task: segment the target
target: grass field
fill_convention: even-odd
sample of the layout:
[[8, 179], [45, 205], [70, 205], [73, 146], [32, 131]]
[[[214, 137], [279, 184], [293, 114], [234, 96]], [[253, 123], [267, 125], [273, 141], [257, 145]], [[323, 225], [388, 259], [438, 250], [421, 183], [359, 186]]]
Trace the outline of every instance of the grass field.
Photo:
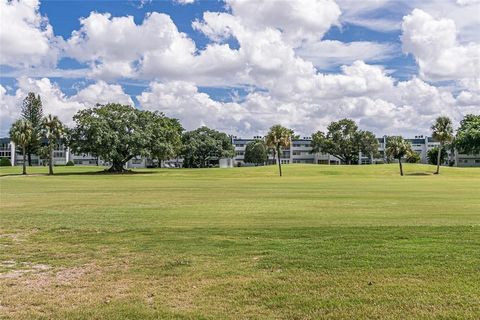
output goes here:
[[434, 166], [405, 165], [406, 176], [400, 178], [397, 165], [339, 166], [289, 165], [284, 167], [284, 177], [279, 178], [275, 167], [217, 169], [141, 170], [131, 175], [106, 175], [90, 174], [99, 168], [59, 167], [57, 176], [46, 176], [47, 168], [32, 168], [29, 176], [16, 175], [21, 168], [0, 168], [0, 318], [27, 319], [150, 319], [476, 319], [480, 319], [480, 169], [441, 168], [441, 176], [432, 175]]

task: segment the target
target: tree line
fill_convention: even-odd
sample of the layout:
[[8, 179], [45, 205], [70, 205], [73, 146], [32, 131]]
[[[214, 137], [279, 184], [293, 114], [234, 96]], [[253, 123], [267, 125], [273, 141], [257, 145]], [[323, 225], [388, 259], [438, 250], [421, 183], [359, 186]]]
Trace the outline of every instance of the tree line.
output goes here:
[[[31, 165], [31, 154], [45, 155], [49, 164], [49, 174], [53, 174], [53, 150], [60, 140], [75, 153], [91, 155], [102, 159], [111, 165], [108, 172], [124, 172], [126, 163], [135, 157], [147, 157], [159, 162], [170, 159], [182, 157], [184, 167], [195, 168], [202, 168], [210, 166], [211, 162], [223, 158], [232, 158], [236, 154], [230, 136], [225, 133], [204, 127], [191, 131], [185, 131], [178, 119], [170, 118], [159, 112], [140, 110], [128, 105], [112, 103], [78, 111], [73, 118], [74, 124], [73, 128], [67, 128], [56, 116], [50, 115], [44, 116], [41, 97], [30, 92], [22, 103], [21, 119], [14, 122], [10, 130], [10, 138], [22, 150], [23, 160], [23, 174], [26, 174], [26, 164]], [[344, 164], [358, 163], [360, 154], [375, 157], [378, 152], [378, 141], [372, 132], [359, 129], [358, 125], [352, 119], [343, 119], [331, 123], [327, 128], [326, 132], [318, 131], [312, 134], [312, 153], [322, 152], [336, 157]], [[457, 148], [463, 153], [480, 153], [480, 115], [466, 115], [454, 136], [452, 120], [447, 117], [438, 117], [432, 127], [432, 137], [441, 144], [436, 150], [437, 175], [447, 149]], [[283, 150], [289, 148], [292, 140], [298, 139], [293, 130], [279, 125], [273, 125], [263, 139], [258, 139], [246, 145], [244, 161], [258, 165], [267, 163], [270, 153], [278, 166], [279, 175], [282, 176], [281, 158]], [[419, 155], [413, 151], [411, 145], [401, 136], [387, 137], [385, 152], [387, 157], [398, 161], [401, 175], [403, 175], [402, 159], [412, 162], [419, 162]]]

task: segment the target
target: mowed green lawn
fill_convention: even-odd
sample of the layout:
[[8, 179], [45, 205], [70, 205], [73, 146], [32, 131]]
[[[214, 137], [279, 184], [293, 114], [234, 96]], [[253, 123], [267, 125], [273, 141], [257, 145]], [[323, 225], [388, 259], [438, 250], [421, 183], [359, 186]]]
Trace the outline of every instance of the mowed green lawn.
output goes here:
[[411, 319], [480, 319], [480, 168], [441, 168], [441, 176], [432, 175], [434, 166], [405, 165], [406, 176], [400, 178], [397, 165], [351, 166], [289, 165], [284, 167], [284, 177], [279, 178], [275, 167], [216, 169], [187, 169], [137, 170], [138, 174], [120, 175], [90, 174], [99, 168], [59, 167], [57, 176], [46, 176], [47, 168], [32, 168], [29, 176], [14, 175], [22, 168], [0, 168], [0, 318], [91, 319]]

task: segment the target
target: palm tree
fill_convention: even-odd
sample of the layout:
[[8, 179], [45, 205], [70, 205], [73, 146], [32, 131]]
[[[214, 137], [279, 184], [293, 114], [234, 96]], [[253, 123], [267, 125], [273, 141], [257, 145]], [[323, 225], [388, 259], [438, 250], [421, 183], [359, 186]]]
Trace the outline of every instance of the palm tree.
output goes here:
[[438, 148], [437, 163], [437, 168], [435, 174], [439, 174], [441, 155], [442, 148], [448, 143], [452, 141], [454, 137], [453, 134], [453, 129], [452, 122], [450, 118], [445, 116], [439, 116], [435, 121], [431, 128], [432, 130], [432, 137], [440, 143]]
[[53, 156], [54, 146], [57, 144], [58, 140], [62, 138], [64, 134], [64, 127], [60, 120], [59, 120], [57, 116], [53, 116], [50, 114], [42, 119], [42, 127], [43, 135], [48, 141], [49, 168], [49, 175], [53, 175]]
[[409, 143], [400, 136], [391, 136], [393, 137], [388, 137], [386, 147], [386, 152], [387, 156], [393, 158], [398, 159], [400, 171], [400, 175], [403, 176], [403, 171], [401, 158], [408, 155], [412, 152], [410, 143]]
[[274, 150], [277, 156], [277, 160], [279, 169], [279, 175], [282, 176], [282, 171], [280, 158], [281, 156], [281, 148], [287, 148], [290, 146], [291, 138], [293, 131], [280, 125], [275, 125], [270, 128], [270, 130], [265, 138], [266, 145]]
[[22, 174], [26, 175], [26, 149], [29, 145], [33, 134], [33, 128], [31, 122], [26, 120], [17, 120], [12, 126], [9, 133], [10, 137], [15, 144], [22, 147], [23, 161], [23, 169]]

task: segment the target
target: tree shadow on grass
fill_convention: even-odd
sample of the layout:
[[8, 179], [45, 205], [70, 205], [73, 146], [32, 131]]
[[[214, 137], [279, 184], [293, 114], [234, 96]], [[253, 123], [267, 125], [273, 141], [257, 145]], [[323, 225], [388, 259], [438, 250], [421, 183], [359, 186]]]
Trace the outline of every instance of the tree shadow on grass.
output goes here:
[[411, 173], [407, 173], [404, 175], [409, 176], [432, 176], [433, 174], [434, 173], [424, 172], [415, 172]]

